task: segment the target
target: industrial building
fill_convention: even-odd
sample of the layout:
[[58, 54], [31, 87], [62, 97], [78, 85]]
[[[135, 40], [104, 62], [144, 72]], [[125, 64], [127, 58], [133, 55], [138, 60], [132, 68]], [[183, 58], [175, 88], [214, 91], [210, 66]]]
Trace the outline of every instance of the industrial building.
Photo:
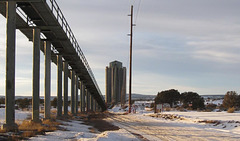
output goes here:
[[123, 67], [121, 62], [117, 61], [114, 61], [109, 63], [109, 66], [106, 67], [106, 94], [105, 99], [106, 103], [108, 106], [118, 104], [125, 104], [126, 96], [126, 67]]

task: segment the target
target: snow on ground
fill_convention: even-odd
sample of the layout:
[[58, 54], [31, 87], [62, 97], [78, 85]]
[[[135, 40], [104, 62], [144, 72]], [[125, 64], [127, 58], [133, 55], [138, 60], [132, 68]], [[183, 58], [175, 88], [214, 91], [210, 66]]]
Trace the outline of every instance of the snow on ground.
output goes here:
[[223, 99], [214, 100], [210, 99], [209, 100], [205, 100], [204, 104], [206, 105], [211, 104], [217, 104], [215, 105], [219, 106], [223, 103]]
[[136, 113], [138, 114], [118, 115], [113, 117], [115, 118], [111, 118], [110, 121], [116, 125], [129, 131], [141, 135], [149, 140], [183, 140], [181, 141], [190, 140], [188, 141], [197, 140], [231, 140], [239, 140], [240, 136], [240, 133], [236, 131], [223, 129], [219, 129], [212, 125], [210, 127], [208, 124], [204, 123], [200, 124], [201, 123], [191, 122], [185, 122], [181, 120], [173, 120], [153, 117], [147, 116], [150, 114], [142, 114]]
[[40, 141], [42, 140], [46, 141], [59, 140], [70, 140], [89, 141], [114, 141], [112, 140], [119, 141], [138, 141], [138, 139], [130, 133], [125, 130], [126, 129], [121, 129], [117, 131], [107, 131], [100, 133], [91, 133], [89, 129], [92, 126], [84, 125], [82, 121], [77, 121], [71, 120], [73, 121], [67, 122], [60, 121], [65, 125], [62, 125], [60, 126], [68, 130], [66, 131], [60, 131], [60, 130], [53, 132], [47, 132], [46, 135], [42, 135], [35, 137], [30, 138], [30, 140], [36, 141]]
[[[15, 110], [15, 115], [16, 123], [21, 123], [21, 122], [29, 117], [31, 117], [31, 113], [32, 112], [28, 111]], [[3, 125], [5, 121], [5, 108], [0, 108], [0, 125]]]
[[[162, 122], [163, 121], [167, 123], [173, 123], [178, 124], [185, 127], [189, 126], [208, 129], [213, 129], [217, 131], [230, 132], [228, 133], [236, 134], [240, 134], [240, 118], [239, 120], [240, 115], [240, 111], [235, 111], [235, 113], [227, 113], [226, 111], [218, 112], [203, 112], [191, 111], [183, 112], [175, 111], [171, 111], [167, 112], [165, 111], [157, 114], [171, 115], [179, 118], [171, 119], [167, 119], [154, 117], [154, 119], [156, 119]], [[139, 118], [143, 120], [147, 120], [151, 121], [151, 117], [148, 116], [152, 115], [158, 115], [153, 113], [153, 111], [147, 111], [146, 108], [143, 111], [141, 108], [137, 108], [136, 113], [137, 114], [131, 114], [132, 118], [138, 117]], [[126, 110], [121, 108], [117, 106], [116, 106], [109, 110], [109, 112], [116, 113], [122, 113], [126, 112]]]
[[[30, 140], [36, 141], [40, 141], [45, 140], [43, 141], [63, 140], [71, 140], [90, 141], [114, 141], [112, 140], [119, 141], [138, 141], [138, 139], [133, 135], [124, 129], [122, 129], [115, 131], [107, 131], [100, 133], [101, 132], [95, 133], [91, 133], [89, 129], [93, 127], [83, 124], [83, 121], [80, 121], [72, 120], [68, 122], [64, 121], [58, 121], [64, 124], [59, 126], [63, 127], [67, 131], [56, 130], [58, 131], [50, 132], [46, 132], [46, 135], [39, 135], [35, 137], [30, 138]], [[26, 118], [31, 117], [31, 111], [27, 111], [15, 110], [15, 118], [17, 123], [19, 123], [26, 119]], [[5, 108], [0, 108], [0, 125], [4, 124], [5, 120]]]
[[[136, 114], [129, 114], [129, 117], [143, 121], [153, 124], [165, 123], [167, 125], [175, 124], [185, 128], [186, 127], [194, 127], [209, 130], [213, 130], [217, 132], [223, 132], [228, 133], [234, 135], [240, 135], [240, 122], [239, 118], [240, 116], [240, 112], [233, 113], [221, 112], [204, 112], [190, 111], [186, 112], [172, 111], [160, 113], [167, 115], [173, 115], [180, 118], [171, 119], [167, 119], [155, 117], [151, 117], [148, 115], [153, 115], [153, 111], [147, 111], [141, 108], [136, 109]], [[121, 140], [128, 141], [137, 141], [138, 139], [127, 130], [122, 129], [115, 131], [106, 131], [101, 133], [99, 132], [91, 132], [90, 128], [94, 128], [90, 126], [83, 124], [83, 121], [72, 120], [68, 122], [64, 121], [59, 121], [64, 124], [60, 126], [64, 128], [68, 131], [58, 130], [54, 132], [47, 132], [46, 135], [38, 135], [40, 136], [30, 138], [30, 140], [65, 140], [100, 141], [110, 141], [114, 140], [117, 141]], [[31, 111], [25, 111], [15, 110], [16, 122], [20, 122], [24, 120], [31, 115]], [[118, 113], [126, 113], [129, 109], [123, 109], [118, 106], [116, 106], [109, 110], [109, 112], [120, 114]], [[0, 124], [3, 125], [5, 118], [5, 109], [0, 107]], [[219, 121], [212, 123], [201, 122], [206, 120]], [[180, 117], [183, 119], [181, 121]]]
[[[230, 132], [240, 134], [240, 122], [239, 118], [240, 116], [240, 112], [232, 113], [228, 113], [224, 111], [222, 112], [201, 112], [191, 111], [185, 112], [171, 111], [169, 112], [164, 112], [161, 114], [169, 114], [177, 116], [184, 118], [184, 120], [176, 120], [180, 123], [193, 123], [206, 126], [207, 127], [219, 130], [226, 132]], [[206, 123], [208, 121], [215, 121], [214, 123], [210, 124], [211, 123]], [[205, 120], [206, 122], [204, 122]]]

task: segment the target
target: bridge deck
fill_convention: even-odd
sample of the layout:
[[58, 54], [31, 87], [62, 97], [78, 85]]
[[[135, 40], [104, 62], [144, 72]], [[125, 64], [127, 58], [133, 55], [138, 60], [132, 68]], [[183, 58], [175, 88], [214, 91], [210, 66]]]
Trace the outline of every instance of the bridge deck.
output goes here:
[[[16, 26], [31, 42], [33, 38], [32, 29], [37, 28], [41, 29], [41, 33], [46, 37], [42, 37], [42, 39], [45, 39], [51, 42], [55, 50], [52, 50], [52, 54], [56, 53], [63, 55], [64, 60], [68, 62], [72, 69], [75, 70], [78, 75], [99, 105], [100, 105], [103, 110], [107, 109], [106, 108], [102, 95], [91, 70], [84, 55], [83, 54], [72, 31], [71, 30], [55, 0], [47, 0], [47, 2], [44, 0], [39, 0], [36, 2], [17, 2], [17, 11], [18, 9], [16, 20]], [[0, 13], [6, 17], [6, 2], [0, 2]], [[56, 65], [56, 56], [52, 55], [52, 60]], [[41, 49], [43, 52], [43, 45]]]

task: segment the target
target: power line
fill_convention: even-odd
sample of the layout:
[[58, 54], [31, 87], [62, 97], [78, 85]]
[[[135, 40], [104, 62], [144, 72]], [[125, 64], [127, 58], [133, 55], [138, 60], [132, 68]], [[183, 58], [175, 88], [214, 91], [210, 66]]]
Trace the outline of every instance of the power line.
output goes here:
[[135, 25], [137, 22], [137, 20], [140, 9], [141, 5], [141, 0], [139, 0], [138, 7], [135, 19]]
[[137, 0], [132, 0], [131, 6], [132, 5], [134, 5], [136, 1]]

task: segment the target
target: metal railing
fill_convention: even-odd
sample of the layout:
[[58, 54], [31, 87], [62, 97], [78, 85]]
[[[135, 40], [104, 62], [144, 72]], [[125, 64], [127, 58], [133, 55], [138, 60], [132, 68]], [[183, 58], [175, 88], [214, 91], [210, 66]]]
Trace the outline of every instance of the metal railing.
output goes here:
[[72, 44], [74, 48], [80, 59], [84, 65], [88, 72], [90, 76], [94, 83], [94, 84], [102, 98], [103, 100], [103, 97], [100, 90], [93, 73], [89, 65], [87, 60], [84, 55], [75, 37], [70, 27], [65, 18], [56, 1], [57, 0], [46, 0], [49, 2], [46, 2], [49, 6], [56, 19], [64, 31], [68, 38]]
[[[60, 25], [67, 36], [69, 40], [74, 48], [80, 59], [84, 65], [95, 86], [102, 99], [104, 100], [101, 92], [95, 78], [93, 73], [89, 65], [87, 60], [82, 51], [71, 29], [57, 3], [56, 0], [46, 0], [46, 2], [51, 10], [52, 13], [55, 17], [59, 24]], [[32, 27], [36, 26], [26, 14], [19, 8], [17, 8], [17, 12], [23, 19], [28, 25], [28, 26]], [[55, 50], [57, 49], [53, 48], [51, 48]]]

